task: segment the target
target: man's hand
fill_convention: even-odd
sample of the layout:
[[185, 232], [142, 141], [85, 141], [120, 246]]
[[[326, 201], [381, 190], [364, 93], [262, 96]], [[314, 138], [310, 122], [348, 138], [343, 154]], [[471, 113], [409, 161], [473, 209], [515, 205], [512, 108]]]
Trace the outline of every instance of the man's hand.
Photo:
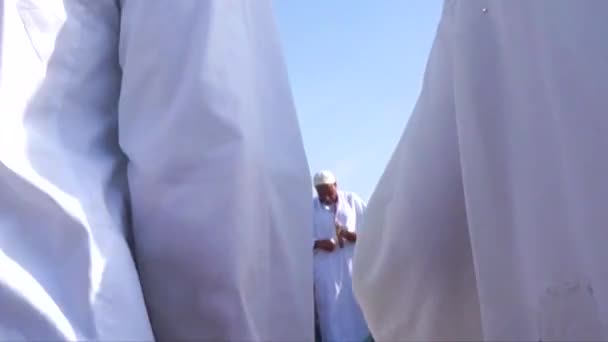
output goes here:
[[339, 237], [344, 239], [352, 243], [356, 242], [357, 238], [357, 236], [355, 232], [351, 232], [349, 231], [345, 228], [342, 228], [339, 233]]
[[319, 249], [328, 252], [332, 252], [336, 249], [336, 244], [331, 240], [326, 239], [328, 240], [319, 240], [315, 241], [314, 248], [315, 249]]

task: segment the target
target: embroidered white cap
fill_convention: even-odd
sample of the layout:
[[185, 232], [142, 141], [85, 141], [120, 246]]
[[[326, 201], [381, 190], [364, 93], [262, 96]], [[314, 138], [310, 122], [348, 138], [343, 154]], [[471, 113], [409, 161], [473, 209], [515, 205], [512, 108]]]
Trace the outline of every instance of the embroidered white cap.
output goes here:
[[336, 182], [336, 179], [334, 175], [331, 171], [325, 170], [317, 172], [314, 176], [313, 179], [314, 186], [333, 184], [337, 183]]

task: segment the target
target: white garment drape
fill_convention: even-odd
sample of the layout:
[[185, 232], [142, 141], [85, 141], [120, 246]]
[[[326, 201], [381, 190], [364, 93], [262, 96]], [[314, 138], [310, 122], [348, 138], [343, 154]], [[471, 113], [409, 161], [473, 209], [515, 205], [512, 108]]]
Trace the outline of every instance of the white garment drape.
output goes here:
[[[310, 259], [309, 231], [311, 223], [308, 168], [268, 0], [0, 0], [0, 340], [22, 338], [29, 340], [115, 340], [145, 341], [153, 338], [149, 320], [158, 340], [309, 341], [313, 339], [312, 263]], [[141, 285], [126, 240], [133, 240]]]
[[374, 336], [379, 341], [493, 340], [497, 341], [608, 340], [608, 247], [608, 153], [608, 38], [608, 2], [599, 0], [495, 0], [446, 1], [443, 14], [429, 60], [421, 96], [389, 165], [371, 198], [355, 256], [354, 288]]
[[[344, 247], [328, 252], [317, 250], [314, 254], [314, 267], [315, 303], [317, 307], [321, 336], [324, 342], [348, 341], [362, 341], [368, 334], [367, 326], [352, 291], [352, 260], [355, 244], [344, 240]], [[365, 208], [365, 203], [356, 195], [352, 193], [339, 191], [338, 201], [335, 212], [330, 208], [325, 206], [317, 199], [313, 199], [314, 219], [314, 240], [335, 239], [336, 233], [335, 228], [337, 223], [345, 227], [352, 232], [357, 232], [357, 226], [361, 223]]]

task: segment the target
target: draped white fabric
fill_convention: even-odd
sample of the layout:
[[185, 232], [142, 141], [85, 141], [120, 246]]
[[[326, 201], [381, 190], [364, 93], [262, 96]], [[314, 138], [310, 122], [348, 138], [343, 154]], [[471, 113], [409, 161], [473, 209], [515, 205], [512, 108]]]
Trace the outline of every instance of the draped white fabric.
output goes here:
[[608, 2], [599, 0], [494, 0], [445, 1], [444, 10], [430, 57], [420, 98], [393, 156], [371, 199], [355, 255], [354, 288], [375, 339], [382, 341], [494, 340], [499, 341], [608, 340], [608, 247], [608, 176], [608, 38]]
[[[152, 340], [152, 329], [159, 340], [218, 340], [309, 341], [313, 339], [312, 267], [309, 230], [312, 225], [307, 164], [268, 0], [85, 0], [0, 0], [0, 340]], [[126, 241], [133, 241], [142, 286]]]
[[[328, 252], [317, 250], [314, 255], [314, 275], [315, 299], [322, 340], [327, 342], [348, 341], [362, 341], [369, 333], [363, 316], [352, 291], [352, 260], [355, 244], [345, 241], [343, 249], [338, 247], [332, 252]], [[313, 199], [314, 217], [314, 240], [336, 239], [336, 223], [346, 228], [352, 232], [358, 232], [357, 228], [361, 221], [365, 210], [365, 203], [356, 195], [352, 193], [339, 191], [335, 213], [331, 208], [324, 205], [317, 199]]]

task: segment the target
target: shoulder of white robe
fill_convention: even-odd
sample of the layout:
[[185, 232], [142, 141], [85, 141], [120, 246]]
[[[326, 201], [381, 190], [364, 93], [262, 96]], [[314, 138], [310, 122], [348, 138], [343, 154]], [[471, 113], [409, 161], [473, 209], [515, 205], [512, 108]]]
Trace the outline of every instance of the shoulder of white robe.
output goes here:
[[347, 198], [348, 202], [352, 205], [356, 207], [360, 206], [364, 208], [366, 207], [366, 202], [357, 194], [353, 192], [344, 192], [344, 197]]

